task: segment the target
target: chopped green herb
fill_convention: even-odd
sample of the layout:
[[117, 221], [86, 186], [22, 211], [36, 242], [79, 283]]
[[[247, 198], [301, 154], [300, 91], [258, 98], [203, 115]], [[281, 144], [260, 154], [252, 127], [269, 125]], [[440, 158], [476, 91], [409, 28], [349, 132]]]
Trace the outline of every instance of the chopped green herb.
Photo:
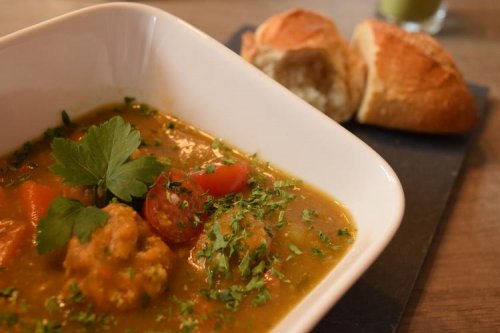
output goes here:
[[200, 218], [195, 214], [194, 216], [193, 214], [193, 223], [196, 228], [201, 222], [202, 222]]
[[312, 250], [313, 253], [321, 258], [327, 257], [326, 256], [326, 254], [316, 246], [312, 246], [311, 250]]
[[46, 319], [42, 319], [44, 320], [39, 320], [35, 322], [35, 324], [34, 333], [62, 333], [62, 325], [59, 323], [51, 322]]
[[323, 232], [319, 231], [319, 237], [320, 241], [324, 243], [328, 243], [330, 242], [330, 238], [325, 234]]
[[124, 96], [124, 103], [128, 106], [132, 105], [136, 100], [136, 98], [134, 97], [130, 97], [126, 96], [125, 98]]
[[285, 277], [283, 273], [280, 272], [273, 267], [271, 267], [271, 274], [272, 274], [277, 277], [277, 278], [281, 280], [282, 279]]
[[16, 150], [13, 155], [9, 161], [9, 167], [15, 170], [19, 168], [23, 163], [27, 161], [30, 153], [31, 153], [33, 146], [31, 142], [26, 142], [20, 150]]
[[157, 157], [157, 161], [162, 164], [165, 168], [170, 168], [172, 164], [172, 162], [168, 157], [164, 156], [159, 156], [161, 157]]
[[179, 208], [181, 209], [185, 209], [189, 207], [189, 202], [186, 200], [184, 200], [179, 203]]
[[227, 151], [232, 150], [224, 144], [221, 139], [217, 138], [212, 141], [211, 148], [214, 149], [225, 151]]
[[241, 260], [238, 266], [241, 276], [244, 278], [249, 276], [251, 271], [250, 268], [251, 258], [250, 253], [248, 250]]
[[265, 282], [263, 278], [256, 276], [254, 276], [248, 283], [245, 288], [246, 291], [251, 291], [257, 289], [259, 289], [265, 286]]
[[84, 326], [90, 326], [95, 324], [98, 322], [99, 318], [95, 313], [88, 311], [76, 311], [78, 312], [71, 313], [69, 317], [70, 321], [78, 323]]
[[223, 164], [228, 165], [234, 165], [235, 163], [234, 159], [233, 159], [230, 157], [225, 156], [223, 159]]
[[194, 313], [194, 301], [190, 300], [184, 301], [179, 300], [178, 298], [174, 296], [174, 301], [178, 304], [179, 308], [179, 311], [183, 317], [186, 317]]
[[216, 168], [216, 166], [212, 163], [208, 163], [210, 164], [207, 164], [204, 171], [206, 172], [204, 173], [210, 174], [215, 172]]
[[8, 299], [12, 297], [13, 295], [17, 293], [17, 289], [13, 287], [5, 287], [7, 288], [0, 289], [0, 298], [8, 298]]
[[303, 253], [296, 245], [292, 244], [288, 244], [288, 248], [295, 254], [297, 255], [301, 255]]
[[52, 142], [54, 138], [61, 137], [63, 137], [65, 132], [65, 131], [64, 127], [60, 126], [59, 127], [55, 127], [46, 129], [44, 133], [44, 137], [50, 142]]
[[68, 114], [64, 109], [61, 113], [61, 119], [63, 124], [64, 125], [51, 128], [48, 128], [44, 133], [44, 137], [50, 142], [52, 142], [54, 138], [63, 137], [67, 131], [67, 129], [73, 126], [74, 125], [71, 120]]
[[256, 296], [252, 301], [252, 304], [257, 305], [261, 305], [265, 303], [271, 299], [271, 295], [268, 290], [267, 288], [264, 288], [260, 289]]
[[45, 301], [45, 307], [48, 312], [54, 312], [60, 309], [59, 303], [57, 297], [53, 296], [52, 296]]
[[229, 309], [235, 311], [238, 309], [239, 305], [243, 299], [245, 291], [245, 288], [239, 285], [234, 285], [229, 288], [220, 290], [212, 289], [206, 290], [208, 289], [202, 289], [201, 291], [203, 295], [208, 298], [222, 302], [228, 310]]
[[64, 109], [61, 113], [61, 117], [62, 119], [63, 125], [68, 126], [74, 125], [73, 124], [68, 114]]
[[146, 147], [150, 146], [153, 147], [157, 147], [161, 145], [162, 144], [161, 140], [155, 139], [151, 141], [147, 141], [143, 139], [141, 139], [140, 147]]
[[283, 227], [284, 226], [288, 224], [288, 222], [285, 217], [285, 210], [280, 210], [278, 216], [278, 224], [277, 222], [276, 226], [278, 229]]
[[67, 301], [71, 304], [80, 303], [84, 301], [84, 297], [83, 294], [78, 285], [75, 281], [72, 281], [72, 282], [68, 284], [68, 290], [70, 295], [68, 300]]
[[170, 130], [174, 130], [176, 126], [176, 124], [175, 123], [171, 121], [172, 122], [169, 122], [166, 126], [166, 128]]
[[149, 117], [150, 116], [152, 116], [158, 113], [158, 111], [145, 104], [141, 104], [143, 103], [139, 104], [138, 103], [138, 108], [135, 104], [133, 107], [138, 110], [138, 111], [141, 115]]
[[274, 182], [273, 184], [274, 188], [291, 188], [295, 187], [298, 183], [299, 181], [292, 179], [290, 180], [279, 180]]
[[304, 209], [302, 212], [302, 220], [308, 222], [312, 222], [314, 221], [314, 217], [318, 216], [318, 213], [313, 209]]
[[351, 235], [350, 231], [346, 228], [342, 228], [344, 229], [338, 229], [337, 234], [340, 236], [351, 236]]
[[266, 262], [263, 260], [261, 260], [252, 270], [252, 275], [254, 276], [258, 276], [264, 273], [266, 268]]
[[0, 327], [11, 327], [18, 323], [19, 318], [17, 314], [15, 313], [3, 311], [0, 311]]
[[134, 268], [132, 267], [128, 267], [127, 266], [126, 271], [130, 279], [132, 279], [136, 276], [136, 272]]
[[198, 324], [197, 320], [191, 318], [187, 318], [183, 320], [180, 326], [180, 329], [181, 333], [190, 333], [194, 331], [198, 326]]

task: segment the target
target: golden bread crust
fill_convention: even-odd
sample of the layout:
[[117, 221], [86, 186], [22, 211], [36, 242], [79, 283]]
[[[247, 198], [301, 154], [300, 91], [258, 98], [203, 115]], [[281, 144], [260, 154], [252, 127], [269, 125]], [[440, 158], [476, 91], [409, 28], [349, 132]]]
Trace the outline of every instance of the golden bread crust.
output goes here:
[[289, 50], [295, 50], [305, 48], [328, 48], [333, 47], [337, 44], [344, 44], [345, 42], [339, 35], [335, 25], [332, 20], [318, 13], [303, 9], [297, 8], [271, 17], [262, 24], [256, 31], [256, 42], [260, 45], [265, 45], [269, 47], [286, 51]]
[[293, 92], [337, 121], [344, 121], [350, 119], [358, 108], [363, 89], [365, 72], [364, 64], [360, 56], [351, 49], [346, 41], [341, 38], [332, 20], [327, 17], [313, 11], [297, 8], [272, 16], [260, 25], [255, 33], [247, 33], [242, 36], [242, 47], [240, 52], [242, 57], [288, 88]]
[[367, 20], [356, 27], [353, 39], [353, 46], [359, 50], [367, 64], [368, 74], [365, 93], [357, 117], [358, 122], [391, 128], [418, 132], [439, 133], [458, 133], [471, 128], [478, 121], [473, 98], [451, 56], [433, 37], [418, 33], [409, 33], [398, 27], [378, 20]]

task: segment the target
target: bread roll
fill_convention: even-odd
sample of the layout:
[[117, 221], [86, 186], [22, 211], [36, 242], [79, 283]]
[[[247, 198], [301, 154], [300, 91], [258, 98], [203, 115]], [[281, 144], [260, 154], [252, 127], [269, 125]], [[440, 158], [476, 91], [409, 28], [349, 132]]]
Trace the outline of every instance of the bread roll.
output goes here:
[[353, 46], [361, 54], [367, 65], [368, 72], [364, 95], [357, 116], [358, 122], [397, 129], [420, 132], [437, 133], [457, 133], [471, 128], [477, 120], [473, 99], [452, 58], [436, 40], [425, 34], [407, 32], [396, 26], [378, 20], [368, 20], [358, 25], [353, 36]]
[[334, 24], [329, 18], [314, 12], [303, 9], [294, 9], [271, 17], [260, 25], [255, 33], [247, 33], [242, 37], [241, 56], [299, 96], [334, 119], [340, 122], [350, 119], [359, 106], [364, 82], [364, 65], [360, 57], [352, 51], [347, 43], [340, 37]]

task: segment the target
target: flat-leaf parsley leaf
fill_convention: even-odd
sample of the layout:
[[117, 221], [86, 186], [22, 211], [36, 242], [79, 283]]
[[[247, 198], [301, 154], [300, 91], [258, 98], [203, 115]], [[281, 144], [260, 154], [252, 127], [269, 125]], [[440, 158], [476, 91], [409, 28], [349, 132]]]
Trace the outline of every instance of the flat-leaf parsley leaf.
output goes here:
[[101, 210], [95, 207], [86, 207], [77, 200], [61, 197], [57, 197], [52, 203], [46, 216], [42, 218], [37, 227], [38, 231], [37, 238], [37, 250], [39, 254], [43, 254], [64, 246], [74, 234], [81, 242], [88, 241], [93, 231], [104, 224], [108, 218], [108, 214]]
[[79, 143], [67, 139], [55, 138], [51, 146], [56, 163], [51, 166], [51, 171], [56, 175], [62, 177], [65, 183], [77, 185], [92, 185], [107, 189], [118, 198], [128, 202], [132, 201], [132, 196], [141, 197], [147, 192], [147, 184], [153, 183], [155, 179], [163, 170], [164, 166], [153, 157], [149, 156], [143, 156], [133, 160], [129, 160], [131, 154], [141, 143], [139, 131], [135, 130], [119, 116], [116, 116], [98, 126], [91, 126], [83, 139]]

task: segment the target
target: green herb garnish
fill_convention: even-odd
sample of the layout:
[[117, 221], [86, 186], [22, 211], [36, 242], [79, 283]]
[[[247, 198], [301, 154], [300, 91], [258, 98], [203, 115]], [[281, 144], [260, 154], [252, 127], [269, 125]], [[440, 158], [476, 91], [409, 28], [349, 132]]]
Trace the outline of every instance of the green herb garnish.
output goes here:
[[18, 323], [19, 319], [18, 315], [15, 313], [4, 311], [0, 311], [0, 327], [11, 327]]
[[233, 159], [230, 157], [225, 156], [223, 159], [223, 164], [228, 165], [234, 165], [235, 163], [234, 159]]
[[89, 240], [93, 231], [104, 224], [108, 218], [108, 214], [101, 210], [95, 207], [86, 207], [77, 200], [61, 197], [57, 197], [52, 203], [46, 216], [42, 218], [37, 227], [39, 232], [37, 236], [37, 250], [39, 254], [43, 254], [64, 246], [72, 236], [76, 236], [81, 242], [85, 242]]
[[[49, 168], [56, 175], [62, 177], [64, 182], [74, 185], [94, 186], [95, 202], [100, 202], [97, 193], [104, 193], [103, 197], [113, 201], [113, 196], [106, 195], [108, 192], [120, 199], [129, 202], [135, 197], [141, 197], [146, 194], [148, 187], [165, 167], [152, 156], [144, 156], [130, 161], [130, 155], [140, 144], [140, 133], [134, 129], [119, 116], [116, 116], [98, 126], [91, 126], [82, 141], [76, 142], [56, 137], [51, 144], [56, 163]], [[64, 246], [72, 236], [76, 236], [82, 243], [89, 240], [92, 233], [106, 222], [108, 215], [94, 206], [86, 207], [76, 200], [59, 197], [52, 202], [47, 215], [38, 223], [37, 248], [38, 253], [43, 254]]]
[[308, 222], [312, 222], [314, 221], [314, 217], [318, 216], [318, 213], [313, 209], [304, 209], [302, 212], [302, 220]]
[[338, 229], [337, 234], [339, 236], [351, 236], [351, 235], [350, 231], [346, 228], [342, 228], [344, 229]]
[[204, 173], [210, 174], [215, 172], [216, 168], [216, 166], [212, 163], [208, 163], [210, 164], [207, 164], [204, 171], [206, 172]]
[[326, 254], [320, 249], [316, 246], [312, 246], [311, 249], [313, 253], [321, 258], [327, 257], [326, 256]]
[[217, 138], [213, 140], [211, 144], [211, 148], [215, 150], [216, 149], [223, 151], [227, 151], [232, 150], [227, 146], [225, 145], [221, 139]]
[[13, 155], [9, 161], [9, 167], [14, 170], [18, 169], [23, 163], [27, 161], [30, 153], [31, 153], [33, 146], [31, 142], [26, 142], [20, 150], [16, 150]]
[[5, 287], [7, 288], [0, 289], [0, 297], [3, 298], [10, 298], [16, 290], [16, 288], [12, 287]]
[[133, 97], [126, 96], [125, 98], [124, 96], [124, 101], [125, 105], [130, 106], [136, 99], [137, 98]]
[[88, 185], [97, 187], [107, 190], [120, 199], [129, 202], [135, 197], [142, 197], [148, 190], [147, 184], [151, 184], [165, 167], [152, 156], [143, 156], [130, 161], [130, 156], [134, 150], [138, 148], [141, 142], [139, 131], [135, 130], [119, 116], [116, 116], [98, 126], [91, 126], [83, 139], [77, 142], [59, 138], [55, 138], [51, 144], [56, 163], [49, 168], [56, 175], [62, 177], [65, 183], [76, 185]]
[[288, 244], [288, 248], [295, 254], [300, 255], [303, 253], [296, 245], [292, 244]]
[[54, 138], [61, 137], [63, 137], [66, 132], [68, 128], [72, 127], [74, 125], [70, 118], [68, 114], [64, 109], [61, 113], [61, 119], [63, 124], [64, 125], [51, 128], [48, 128], [44, 133], [44, 137], [50, 142], [52, 142]]

